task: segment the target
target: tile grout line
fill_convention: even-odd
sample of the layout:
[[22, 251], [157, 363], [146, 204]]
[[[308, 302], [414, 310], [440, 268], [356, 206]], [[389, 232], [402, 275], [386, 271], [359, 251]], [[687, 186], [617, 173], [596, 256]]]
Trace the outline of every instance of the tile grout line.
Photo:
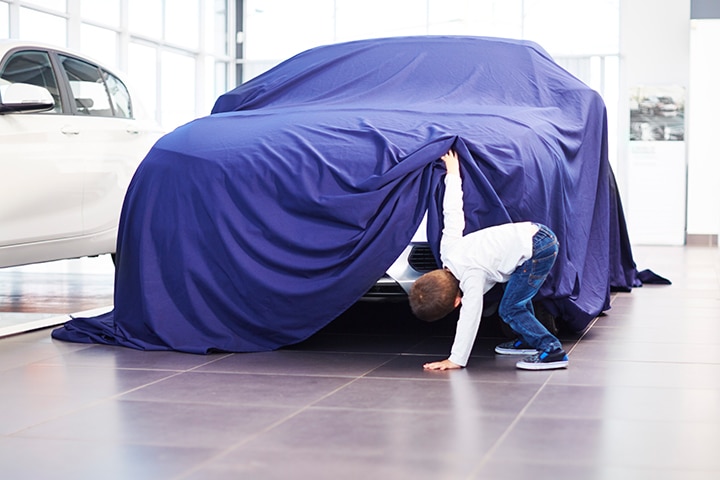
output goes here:
[[291, 419], [310, 409], [319, 402], [356, 382], [362, 378], [365, 378], [368, 374], [394, 360], [396, 355], [382, 363], [353, 378], [349, 381], [339, 386], [304, 406], [297, 409], [291, 413], [267, 426], [244, 439], [233, 444], [204, 461], [176, 477], [175, 480], [182, 480], [199, 471], [205, 466], [210, 464], [215, 460], [230, 452], [271, 431]]
[[[153, 385], [163, 382], [167, 380], [192, 371], [204, 365], [197, 365], [197, 366], [187, 369], [181, 371], [177, 370], [138, 369], [136, 370], [140, 370], [162, 372], [166, 372], [171, 374], [144, 384], [105, 397], [90, 401], [89, 403], [79, 406], [51, 419], [46, 419], [45, 421], [26, 427], [2, 436], [12, 436], [34, 427], [77, 413], [88, 408], [91, 408], [113, 400], [121, 400], [123, 396]], [[205, 363], [208, 364], [213, 363], [215, 360]], [[103, 367], [92, 367], [95, 368], [105, 368]], [[116, 367], [112, 370], [118, 370]], [[225, 355], [224, 358], [230, 355]]]
[[[476, 478], [479, 471], [490, 459], [504, 441], [514, 429], [529, 408], [535, 400], [542, 392], [554, 375], [553, 371], [544, 382], [540, 385], [538, 389], [505, 430], [493, 444], [487, 452], [483, 456], [476, 466], [465, 478], [469, 480]], [[572, 348], [568, 350], [568, 355], [574, 350], [577, 345], [586, 335], [599, 319], [599, 316], [596, 316], [585, 329], [580, 337], [574, 343]], [[611, 305], [617, 295], [611, 296]]]
[[487, 452], [483, 456], [476, 466], [465, 478], [469, 480], [476, 478], [480, 469], [487, 464], [487, 463], [499, 447], [514, 429], [530, 406], [544, 389], [553, 376], [552, 373], [540, 386], [533, 396], [528, 401], [519, 413], [515, 417], [511, 423], [493, 444]]

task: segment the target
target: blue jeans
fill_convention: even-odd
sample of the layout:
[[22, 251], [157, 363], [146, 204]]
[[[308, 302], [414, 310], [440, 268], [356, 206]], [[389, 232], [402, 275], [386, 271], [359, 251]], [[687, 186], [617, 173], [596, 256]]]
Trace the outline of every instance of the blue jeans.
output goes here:
[[533, 246], [532, 257], [517, 268], [511, 275], [506, 285], [504, 293], [499, 306], [499, 314], [503, 321], [507, 323], [522, 340], [539, 351], [551, 351], [562, 347], [560, 341], [544, 327], [535, 316], [532, 300], [544, 282], [556, 259], [558, 252], [558, 243], [555, 235], [547, 226], [539, 225], [540, 229], [533, 237]]

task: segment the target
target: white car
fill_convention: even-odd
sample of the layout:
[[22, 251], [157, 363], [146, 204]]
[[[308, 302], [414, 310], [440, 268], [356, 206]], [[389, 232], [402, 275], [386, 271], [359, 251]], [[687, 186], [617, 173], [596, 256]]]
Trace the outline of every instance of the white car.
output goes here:
[[15, 40], [0, 40], [0, 267], [111, 253], [115, 252], [119, 215], [128, 184], [139, 163], [163, 132], [156, 122], [145, 117], [132, 94], [119, 75], [99, 64], [64, 49]]
[[435, 269], [439, 268], [426, 237], [426, 215], [421, 224], [407, 247], [388, 269], [384, 276], [379, 279], [363, 297], [362, 301], [406, 301], [411, 287], [415, 280], [423, 274]]

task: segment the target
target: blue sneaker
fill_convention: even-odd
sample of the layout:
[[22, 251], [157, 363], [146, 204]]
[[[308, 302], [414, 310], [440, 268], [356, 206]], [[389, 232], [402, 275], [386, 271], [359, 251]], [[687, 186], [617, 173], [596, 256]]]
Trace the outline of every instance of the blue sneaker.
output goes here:
[[568, 357], [565, 351], [561, 349], [558, 349], [551, 352], [542, 352], [528, 357], [516, 363], [517, 368], [528, 370], [545, 370], [567, 368], [568, 364]]
[[538, 353], [538, 350], [534, 348], [520, 339], [515, 339], [517, 340], [505, 342], [500, 344], [495, 347], [495, 353], [506, 355], [533, 355]]

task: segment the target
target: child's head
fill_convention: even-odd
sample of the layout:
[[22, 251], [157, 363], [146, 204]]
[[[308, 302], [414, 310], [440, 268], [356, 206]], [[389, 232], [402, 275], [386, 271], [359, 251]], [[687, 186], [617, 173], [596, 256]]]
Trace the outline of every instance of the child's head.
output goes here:
[[438, 269], [425, 274], [416, 280], [411, 288], [409, 295], [409, 300], [410, 306], [413, 312], [419, 319], [430, 322], [438, 320], [444, 317], [450, 313], [457, 307], [460, 294], [459, 283], [452, 273], [446, 269]]

